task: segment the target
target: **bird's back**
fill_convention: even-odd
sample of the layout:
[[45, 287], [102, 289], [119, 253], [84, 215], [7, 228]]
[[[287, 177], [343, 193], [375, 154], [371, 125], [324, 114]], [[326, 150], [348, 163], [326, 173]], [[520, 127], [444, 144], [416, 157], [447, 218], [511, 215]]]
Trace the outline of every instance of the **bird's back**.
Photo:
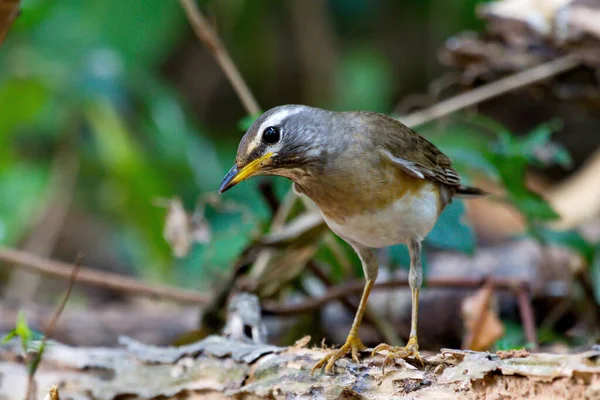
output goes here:
[[[333, 231], [348, 240], [369, 247], [382, 247], [405, 242], [412, 237], [424, 237], [433, 226], [439, 215], [451, 197], [451, 190], [439, 182], [431, 179], [421, 179], [407, 173], [401, 168], [385, 159], [379, 150], [381, 135], [390, 135], [393, 127], [382, 130], [372, 128], [381, 125], [377, 120], [380, 114], [368, 113], [359, 113], [358, 117], [353, 113], [351, 117], [344, 113], [339, 113], [339, 119], [335, 123], [337, 135], [330, 143], [335, 143], [328, 151], [321, 170], [296, 182], [296, 189], [311, 198], [320, 209], [326, 221]], [[402, 136], [399, 140], [410, 140]]]

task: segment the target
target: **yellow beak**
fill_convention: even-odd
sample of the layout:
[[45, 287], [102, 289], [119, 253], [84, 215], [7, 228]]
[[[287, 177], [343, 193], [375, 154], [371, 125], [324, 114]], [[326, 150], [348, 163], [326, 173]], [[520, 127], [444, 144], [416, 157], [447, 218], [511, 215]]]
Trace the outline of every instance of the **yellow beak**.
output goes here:
[[273, 157], [274, 153], [270, 152], [266, 154], [251, 162], [245, 166], [240, 170], [238, 170], [238, 166], [234, 165], [229, 171], [224, 178], [219, 189], [219, 193], [223, 193], [239, 183], [240, 182], [250, 177], [260, 170], [264, 165], [265, 161], [266, 161]]

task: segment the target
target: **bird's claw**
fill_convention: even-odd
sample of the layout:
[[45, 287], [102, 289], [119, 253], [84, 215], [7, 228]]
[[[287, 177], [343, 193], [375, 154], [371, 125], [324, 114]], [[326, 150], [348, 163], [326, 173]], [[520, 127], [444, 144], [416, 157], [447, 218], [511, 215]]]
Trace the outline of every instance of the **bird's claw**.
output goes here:
[[419, 349], [418, 342], [416, 337], [410, 337], [410, 338], [406, 346], [402, 347], [396, 346], [391, 346], [387, 344], [383, 343], [379, 345], [374, 348], [371, 355], [373, 357], [377, 353], [383, 351], [387, 351], [387, 355], [386, 355], [382, 365], [382, 373], [384, 373], [384, 369], [388, 361], [395, 358], [400, 358], [405, 359], [409, 357], [413, 357], [420, 362], [423, 367], [424, 363], [419, 353]]
[[327, 374], [331, 373], [336, 361], [343, 357], [350, 352], [353, 360], [357, 363], [359, 363], [358, 352], [365, 349], [366, 347], [357, 336], [349, 335], [345, 343], [341, 348], [332, 351], [315, 364], [311, 371], [311, 375], [317, 370], [324, 367]]

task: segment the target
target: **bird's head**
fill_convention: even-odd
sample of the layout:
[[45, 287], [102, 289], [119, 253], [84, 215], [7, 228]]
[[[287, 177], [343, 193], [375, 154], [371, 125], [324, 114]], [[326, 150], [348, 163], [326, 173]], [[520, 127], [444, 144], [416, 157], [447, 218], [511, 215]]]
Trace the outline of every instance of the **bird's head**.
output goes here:
[[222, 193], [249, 177], [259, 175], [277, 175], [292, 178], [306, 172], [324, 153], [320, 143], [329, 126], [331, 112], [302, 105], [284, 105], [269, 110], [259, 117], [248, 130], [243, 137], [239, 145], [235, 163], [223, 180], [219, 190]]

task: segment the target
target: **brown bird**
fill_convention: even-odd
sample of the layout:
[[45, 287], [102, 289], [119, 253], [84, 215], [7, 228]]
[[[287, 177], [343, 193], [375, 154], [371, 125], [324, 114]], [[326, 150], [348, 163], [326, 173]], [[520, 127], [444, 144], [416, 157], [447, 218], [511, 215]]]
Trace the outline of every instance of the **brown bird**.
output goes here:
[[418, 297], [422, 283], [421, 242], [432, 229], [441, 213], [454, 196], [469, 197], [483, 195], [483, 190], [462, 185], [459, 174], [453, 169], [450, 159], [429, 141], [393, 118], [375, 112], [333, 112], [301, 105], [284, 105], [267, 111], [255, 121], [243, 137], [239, 146], [235, 164], [225, 177], [220, 188], [221, 194], [246, 178], [257, 175], [275, 175], [290, 178], [295, 192], [308, 196], [317, 206], [330, 229], [353, 247], [362, 262], [366, 283], [354, 321], [345, 343], [340, 349], [332, 351], [315, 365], [313, 370], [324, 367], [329, 374], [337, 360], [349, 353], [358, 363], [358, 352], [366, 348], [357, 335], [370, 292], [378, 274], [378, 263], [371, 249], [380, 248], [402, 243], [407, 245], [410, 255], [409, 283], [412, 295], [412, 311], [410, 336], [406, 347], [394, 347], [384, 344], [377, 346], [372, 353], [387, 350], [391, 356], [404, 358], [412, 356], [420, 360], [417, 331]]

